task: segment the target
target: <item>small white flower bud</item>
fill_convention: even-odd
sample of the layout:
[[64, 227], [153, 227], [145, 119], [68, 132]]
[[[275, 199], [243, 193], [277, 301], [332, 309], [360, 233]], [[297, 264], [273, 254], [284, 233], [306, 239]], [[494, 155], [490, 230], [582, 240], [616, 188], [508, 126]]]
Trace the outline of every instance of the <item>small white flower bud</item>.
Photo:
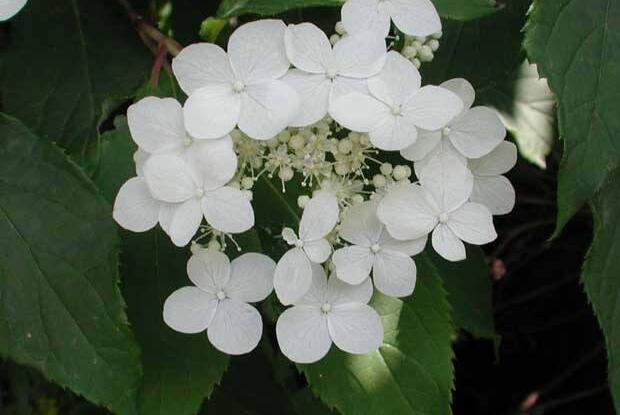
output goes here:
[[378, 174], [374, 176], [372, 182], [374, 187], [377, 188], [383, 188], [387, 183], [386, 177], [380, 174]]
[[439, 38], [440, 40], [443, 34], [442, 31], [440, 31], [432, 35], [433, 38], [438, 40]]
[[416, 40], [412, 42], [411, 46], [417, 49], [418, 50], [420, 50], [423, 45], [423, 43], [418, 40]]
[[297, 134], [293, 136], [292, 136], [289, 141], [289, 146], [294, 150], [299, 150], [303, 148], [306, 142], [305, 141], [304, 137], [298, 134]]
[[291, 135], [289, 130], [284, 130], [278, 135], [278, 139], [280, 143], [286, 143], [290, 140], [291, 136]]
[[338, 143], [338, 151], [343, 154], [348, 154], [352, 151], [353, 146], [350, 140], [344, 139]]
[[440, 45], [438, 40], [434, 39], [431, 39], [427, 44], [433, 52], [436, 52], [439, 48]]
[[395, 167], [394, 166], [393, 175], [394, 179], [397, 181], [403, 180], [407, 178], [411, 173], [410, 169], [406, 168], [408, 167], [403, 165], [399, 165]]
[[301, 195], [303, 196], [299, 196], [297, 200], [297, 205], [298, 203], [299, 208], [304, 209], [307, 203], [309, 202], [310, 198], [310, 197], [306, 195]]
[[423, 44], [426, 42], [427, 38], [424, 36], [418, 36], [417, 35], [416, 40]]
[[241, 186], [242, 188], [247, 190], [251, 189], [254, 185], [254, 180], [250, 177], [244, 177], [241, 182]]
[[271, 139], [266, 141], [267, 146], [270, 148], [277, 148], [280, 143], [277, 137], [275, 137]]
[[335, 45], [339, 40], [340, 42], [340, 36], [337, 34], [332, 34], [334, 35], [330, 36], [329, 40], [332, 45]]
[[335, 164], [334, 169], [337, 175], [344, 176], [348, 174], [350, 170], [349, 164], [345, 162], [339, 162]]
[[253, 199], [253, 192], [249, 190], [242, 190], [242, 193], [245, 198], [249, 201], [252, 201]]
[[360, 204], [364, 202], [364, 200], [363, 196], [359, 194], [356, 194], [352, 196], [351, 201], [354, 205]]
[[232, 187], [238, 189], [240, 189], [240, 183], [237, 181], [232, 181], [228, 183], [227, 186]]
[[421, 66], [421, 61], [417, 58], [415, 58], [412, 62], [417, 69], [419, 69]]
[[429, 46], [425, 45], [420, 48], [419, 53], [419, 57], [420, 61], [425, 62], [430, 62], [434, 57], [434, 56], [433, 52]]
[[286, 182], [292, 179], [294, 175], [294, 172], [291, 167], [286, 166], [281, 168], [280, 169], [278, 173], [278, 177], [282, 180]]
[[418, 52], [416, 48], [411, 46], [407, 46], [403, 48], [402, 54], [408, 59], [410, 59], [415, 58]]
[[220, 251], [221, 249], [221, 245], [217, 240], [213, 239], [207, 244], [207, 249], [211, 250]]
[[346, 31], [342, 22], [343, 21], [338, 21], [335, 26], [335, 30], [337, 34], [342, 35], [346, 34]]
[[387, 176], [391, 175], [391, 174], [393, 170], [393, 166], [389, 163], [384, 163], [380, 166], [380, 170], [383, 175]]
[[360, 145], [365, 146], [371, 145], [370, 144], [370, 140], [368, 135], [364, 134], [365, 135], [360, 135], [360, 137], [359, 141]]

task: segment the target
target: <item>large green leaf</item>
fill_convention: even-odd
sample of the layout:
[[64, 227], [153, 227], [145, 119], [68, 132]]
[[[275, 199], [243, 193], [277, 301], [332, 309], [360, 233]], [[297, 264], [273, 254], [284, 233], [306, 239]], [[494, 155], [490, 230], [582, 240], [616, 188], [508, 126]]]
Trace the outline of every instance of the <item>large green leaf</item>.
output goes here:
[[488, 87], [478, 91], [480, 101], [495, 108], [498, 112], [502, 121], [515, 138], [520, 152], [523, 157], [542, 168], [546, 168], [546, 156], [550, 153], [554, 143], [555, 135], [555, 99], [545, 79], [540, 79], [536, 66], [524, 61], [509, 78], [489, 85]]
[[[121, 262], [122, 288], [127, 302], [129, 318], [142, 352], [143, 376], [137, 399], [138, 413], [142, 415], [161, 414], [189, 415], [197, 413], [204, 399], [210, 395], [214, 387], [220, 380], [228, 364], [228, 357], [213, 348], [204, 333], [197, 335], [188, 335], [175, 332], [164, 323], [162, 318], [163, 302], [176, 289], [191, 284], [186, 273], [186, 264], [190, 254], [189, 247], [178, 249], [160, 229], [140, 234], [123, 232], [123, 241]], [[100, 164], [94, 178], [112, 202], [123, 182], [135, 174], [132, 156], [135, 148], [123, 117], [117, 121], [117, 129], [106, 133], [102, 137]]]
[[612, 173], [598, 195], [592, 203], [595, 225], [595, 237], [583, 267], [582, 278], [583, 284], [605, 334], [607, 346], [609, 365], [609, 385], [615, 403], [616, 411], [620, 412], [620, 332], [618, 328], [620, 324], [620, 280], [618, 272], [620, 268], [620, 220], [618, 216], [620, 209], [620, 169]]
[[[288, 10], [308, 7], [325, 6], [335, 6], [340, 7], [346, 0], [223, 0], [218, 10], [218, 16], [222, 18], [247, 14], [272, 15], [278, 14]], [[433, 0], [441, 16], [457, 20], [469, 20], [488, 15], [496, 11], [498, 8], [493, 1], [487, 0]]]
[[538, 65], [541, 75], [548, 78], [550, 88], [557, 95], [560, 134], [564, 142], [564, 153], [558, 179], [558, 215], [556, 235], [568, 221], [601, 187], [610, 173], [620, 165], [620, 118], [617, 113], [617, 98], [620, 94], [620, 33], [616, 28], [620, 25], [620, 2], [613, 0], [556, 0], [552, 1], [536, 1], [527, 27], [526, 47], [531, 61]]
[[418, 284], [412, 296], [402, 300], [376, 294], [371, 304], [381, 316], [385, 330], [384, 344], [377, 352], [363, 355], [350, 355], [333, 348], [325, 359], [315, 364], [298, 366], [305, 374], [312, 388], [324, 402], [336, 408], [344, 414], [365, 415], [397, 414], [402, 415], [434, 414], [438, 415], [450, 413], [451, 390], [453, 385], [453, 377], [451, 337], [454, 333], [445, 291], [434, 267], [424, 255], [416, 258], [418, 267]]
[[2, 71], [0, 77], [0, 89], [3, 111], [19, 118], [40, 137], [54, 141], [80, 158], [88, 155], [97, 141], [99, 126], [118, 102], [132, 95], [137, 87], [142, 84], [148, 75], [150, 58], [148, 50], [142, 45], [129, 19], [123, 15], [123, 9], [116, 3], [103, 0], [31, 0], [21, 13], [11, 22], [10, 42], [2, 58]]
[[469, 332], [477, 337], [494, 338], [495, 334], [493, 314], [492, 291], [490, 274], [481, 247], [467, 245], [467, 259], [459, 262], [449, 262], [442, 258], [430, 248], [427, 249], [430, 261], [434, 264], [448, 294], [448, 300], [452, 309], [452, 317], [456, 326]]
[[140, 374], [138, 350], [127, 326], [123, 300], [118, 289], [117, 255], [119, 243], [110, 208], [83, 172], [52, 144], [35, 136], [19, 121], [0, 114], [0, 246], [0, 354], [36, 368], [53, 381], [121, 414], [135, 413], [134, 401]]

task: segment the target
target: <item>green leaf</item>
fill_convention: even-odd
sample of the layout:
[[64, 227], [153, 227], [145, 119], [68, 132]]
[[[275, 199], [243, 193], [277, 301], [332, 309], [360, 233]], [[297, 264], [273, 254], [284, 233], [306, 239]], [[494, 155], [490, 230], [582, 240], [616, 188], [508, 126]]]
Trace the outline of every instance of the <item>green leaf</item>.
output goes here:
[[524, 61], [508, 79], [490, 85], [478, 93], [479, 99], [487, 105], [494, 107], [498, 112], [502, 121], [515, 138], [520, 152], [523, 157], [542, 168], [546, 168], [546, 156], [551, 152], [555, 136], [555, 99], [545, 79], [540, 79], [536, 67]]
[[[123, 245], [121, 261], [122, 288], [127, 302], [129, 319], [142, 350], [142, 364], [144, 373], [137, 397], [138, 413], [143, 415], [162, 414], [188, 415], [197, 413], [205, 397], [210, 395], [214, 387], [220, 380], [228, 364], [228, 357], [212, 348], [205, 334], [188, 335], [175, 332], [164, 323], [162, 318], [163, 302], [176, 289], [191, 284], [185, 270], [191, 251], [187, 248], [176, 248], [163, 232], [158, 229], [143, 233], [123, 232]], [[95, 177], [96, 182], [104, 189], [109, 200], [113, 201], [121, 185], [129, 178], [135, 175], [132, 156], [135, 148], [126, 125], [121, 117], [117, 129], [102, 136], [101, 163]]]
[[617, 113], [617, 98], [620, 94], [620, 32], [614, 29], [620, 25], [620, 3], [612, 0], [594, 0], [585, 2], [576, 0], [558, 0], [554, 1], [535, 1], [528, 25], [525, 45], [531, 61], [537, 64], [541, 75], [548, 79], [550, 88], [556, 95], [558, 102], [559, 131], [564, 143], [564, 153], [558, 177], [558, 214], [556, 236], [574, 214], [599, 190], [612, 171], [620, 166], [620, 118]]
[[134, 401], [140, 375], [139, 352], [127, 325], [123, 301], [118, 288], [117, 256], [119, 243], [110, 208], [84, 173], [52, 144], [35, 136], [20, 122], [8, 116], [0, 115], [0, 252], [0, 354], [38, 369], [49, 379], [121, 414], [135, 414]]
[[495, 338], [492, 297], [492, 291], [490, 274], [481, 247], [467, 245], [467, 259], [459, 262], [449, 262], [442, 258], [431, 249], [427, 249], [429, 258], [436, 268], [439, 275], [448, 294], [448, 300], [452, 309], [452, 317], [456, 326], [469, 332], [478, 337]]
[[141, 43], [130, 20], [123, 14], [123, 9], [113, 2], [101, 0], [31, 0], [21, 13], [11, 22], [10, 42], [2, 58], [2, 69], [0, 77], [0, 88], [3, 111], [19, 118], [40, 137], [57, 143], [79, 159], [92, 156], [96, 148], [99, 127], [118, 103], [129, 98], [148, 76], [150, 64], [149, 52]]
[[418, 266], [418, 284], [413, 295], [403, 300], [375, 294], [371, 304], [381, 316], [385, 330], [384, 345], [376, 352], [363, 355], [352, 355], [339, 351], [334, 345], [326, 358], [313, 365], [298, 365], [305, 374], [314, 392], [325, 402], [347, 415], [382, 414], [416, 415], [421, 414], [450, 414], [451, 391], [453, 384], [453, 377], [451, 337], [454, 333], [445, 291], [436, 270], [425, 256], [419, 256], [415, 259]]
[[592, 207], [594, 215], [595, 231], [594, 241], [586, 258], [582, 274], [582, 281], [606, 338], [608, 358], [609, 387], [615, 403], [616, 412], [620, 412], [620, 332], [618, 328], [620, 324], [620, 280], [618, 273], [620, 269], [620, 221], [618, 217], [620, 210], [620, 169], [610, 174], [606, 183], [592, 203]]
[[[293, 9], [322, 6], [328, 6], [341, 7], [345, 2], [345, 0], [223, 0], [221, 3], [217, 13], [220, 18], [225, 18], [247, 14], [270, 15], [275, 15]], [[488, 15], [499, 9], [494, 0], [433, 0], [440, 16], [457, 20], [469, 20]]]
[[208, 42], [215, 42], [219, 36], [222, 30], [226, 27], [227, 23], [228, 23], [226, 19], [215, 18], [213, 17], [209, 17], [201, 23], [199, 35], [202, 39]]

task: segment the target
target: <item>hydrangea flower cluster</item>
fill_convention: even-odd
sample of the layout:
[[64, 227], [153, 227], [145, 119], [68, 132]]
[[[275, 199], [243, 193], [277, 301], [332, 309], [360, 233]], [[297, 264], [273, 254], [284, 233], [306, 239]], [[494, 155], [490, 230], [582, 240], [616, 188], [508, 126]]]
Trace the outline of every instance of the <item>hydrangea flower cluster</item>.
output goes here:
[[[516, 164], [516, 147], [505, 140], [506, 130], [493, 110], [474, 106], [475, 91], [465, 79], [455, 79], [438, 86], [423, 85], [418, 66], [431, 59], [438, 46], [442, 24], [430, 0], [348, 0], [342, 8], [342, 21], [337, 26], [338, 36], [330, 38], [310, 22], [287, 26], [280, 20], [260, 20], [240, 26], [231, 36], [226, 51], [212, 43], [189, 45], [172, 61], [173, 72], [188, 98], [184, 105], [171, 98], [147, 97], [131, 106], [127, 114], [131, 135], [139, 148], [135, 155], [136, 175], [121, 187], [114, 205], [114, 218], [122, 227], [139, 233], [159, 225], [177, 246], [191, 245], [192, 256], [186, 270], [192, 285], [173, 292], [164, 304], [163, 319], [174, 330], [184, 333], [206, 332], [211, 343], [219, 350], [232, 355], [248, 353], [259, 343], [263, 325], [260, 313], [251, 305], [268, 297], [272, 291], [286, 309], [276, 321], [276, 334], [282, 352], [294, 362], [311, 363], [325, 357], [332, 345], [350, 353], [369, 353], [382, 345], [383, 327], [378, 313], [369, 305], [374, 289], [386, 296], [407, 297], [414, 293], [417, 275], [414, 257], [424, 251], [429, 236], [434, 250], [450, 262], [466, 259], [465, 243], [483, 245], [496, 239], [492, 216], [511, 212], [515, 199], [514, 190], [504, 174]], [[303, 211], [297, 230], [285, 226], [280, 235], [289, 248], [276, 262], [261, 253], [245, 253], [231, 262], [225, 253], [226, 241], [256, 225], [252, 204], [254, 183], [260, 179], [279, 178], [283, 193], [291, 183], [300, 183], [306, 191], [296, 201]], [[401, 52], [393, 49], [387, 38], [393, 24], [406, 38]], [[388, 153], [404, 160], [396, 166], [384, 161]]]

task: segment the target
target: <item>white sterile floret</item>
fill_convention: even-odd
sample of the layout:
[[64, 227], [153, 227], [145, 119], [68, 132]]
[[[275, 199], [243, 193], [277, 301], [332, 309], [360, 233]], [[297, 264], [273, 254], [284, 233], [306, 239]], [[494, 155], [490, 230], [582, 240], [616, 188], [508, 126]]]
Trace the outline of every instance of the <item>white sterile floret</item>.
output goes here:
[[332, 250], [331, 244], [325, 238], [333, 229], [338, 221], [339, 211], [337, 198], [334, 194], [320, 190], [306, 203], [299, 226], [299, 238], [292, 229], [286, 228], [282, 231], [282, 235], [286, 242], [294, 247], [282, 256], [276, 267], [274, 281], [274, 287], [279, 300], [283, 305], [289, 305], [300, 299], [310, 288], [312, 281], [311, 263], [324, 263], [329, 257]]
[[407, 184], [396, 186], [384, 196], [379, 205], [377, 215], [386, 226], [391, 236], [398, 240], [410, 240], [422, 237], [432, 232], [432, 246], [444, 258], [451, 261], [463, 260], [466, 256], [464, 241], [476, 245], [481, 245], [493, 241], [497, 236], [494, 227], [491, 213], [487, 207], [478, 203], [468, 202], [473, 189], [473, 177], [469, 170], [454, 157], [450, 156], [440, 158], [436, 157], [431, 160], [419, 178], [421, 184]]
[[416, 282], [416, 266], [411, 256], [416, 255], [423, 251], [426, 241], [426, 236], [410, 241], [397, 241], [389, 235], [384, 226], [376, 216], [378, 201], [372, 200], [352, 207], [347, 210], [339, 230], [339, 237], [354, 245], [335, 250], [332, 259], [336, 269], [336, 277], [349, 284], [360, 284], [368, 278], [372, 269], [374, 284], [379, 291], [386, 295], [396, 297], [404, 297], [413, 293]]
[[276, 324], [276, 333], [281, 352], [291, 360], [298, 363], [313, 363], [324, 357], [328, 352], [333, 342], [337, 347], [346, 352], [356, 354], [370, 353], [378, 349], [383, 342], [383, 327], [380, 317], [374, 309], [367, 305], [373, 293], [370, 279], [356, 286], [346, 284], [333, 276], [327, 282], [325, 272], [320, 265], [313, 264], [311, 289], [280, 316]]
[[0, 21], [5, 21], [11, 18], [19, 12], [26, 4], [29, 0], [0, 0]]
[[221, 137], [231, 132], [236, 125], [251, 138], [262, 140], [271, 139], [283, 130], [298, 113], [299, 101], [297, 94], [289, 85], [278, 79], [286, 73], [290, 65], [286, 56], [283, 38], [286, 27], [282, 21], [274, 20], [262, 20], [245, 24], [234, 32], [229, 40], [227, 53], [217, 45], [205, 43], [191, 45], [185, 48], [173, 61], [173, 70], [181, 87], [189, 97], [184, 108], [185, 123], [189, 132], [196, 138], [212, 139]]
[[227, 354], [236, 355], [248, 353], [256, 347], [262, 335], [262, 320], [259, 312], [249, 304], [261, 301], [271, 293], [275, 263], [265, 255], [250, 253], [245, 254], [230, 262], [227, 256], [220, 252], [209, 250], [202, 250], [191, 257], [187, 265], [187, 272], [191, 281], [195, 286], [189, 286], [178, 289], [166, 299], [163, 309], [163, 318], [167, 325], [178, 332], [193, 334], [207, 330], [208, 339], [217, 349]]
[[347, 0], [342, 9], [342, 20], [345, 30], [351, 34], [368, 30], [372, 30], [385, 37], [390, 33], [390, 21], [392, 20], [397, 28], [405, 34], [417, 36], [427, 36], [440, 31], [442, 27], [440, 18], [431, 0]]
[[472, 85], [464, 79], [455, 79], [442, 83], [441, 87], [451, 91], [460, 97], [464, 105], [462, 112], [451, 120], [444, 128], [430, 131], [420, 131], [416, 142], [401, 151], [401, 155], [406, 159], [416, 162], [416, 171], [424, 166], [429, 159], [436, 155], [448, 153], [457, 155], [464, 164], [467, 159], [479, 158], [487, 154], [499, 144], [506, 137], [506, 130], [496, 112], [491, 108], [480, 106], [472, 108], [475, 98], [475, 91]]
[[339, 124], [353, 131], [369, 133], [370, 140], [375, 147], [384, 150], [402, 150], [415, 142], [417, 138], [417, 128], [436, 130], [442, 128], [462, 110], [463, 104], [457, 95], [446, 89], [435, 86], [425, 86], [421, 88], [421, 76], [413, 64], [397, 52], [388, 52], [386, 65], [378, 75], [368, 80], [369, 94], [353, 92], [334, 101], [330, 113]]
[[363, 33], [343, 38], [333, 48], [324, 32], [310, 22], [297, 25], [289, 25], [284, 36], [288, 58], [297, 69], [291, 69], [283, 79], [297, 91], [303, 104], [303, 109], [291, 123], [292, 126], [299, 127], [311, 125], [322, 119], [327, 114], [330, 102], [338, 97], [353, 91], [365, 92], [367, 88], [365, 79], [377, 74], [385, 64], [386, 49], [385, 40], [374, 33]]
[[167, 203], [176, 204], [171, 210], [168, 220], [167, 231], [174, 243], [179, 246], [184, 246], [189, 242], [200, 226], [203, 216], [214, 229], [226, 233], [239, 233], [249, 230], [254, 224], [254, 214], [251, 204], [240, 189], [226, 185], [234, 176], [237, 166], [237, 158], [232, 148], [225, 144], [215, 146], [198, 146], [185, 157], [173, 154], [158, 154], [150, 156], [144, 165], [144, 176], [149, 189], [154, 198]]
[[515, 192], [514, 188], [508, 179], [503, 175], [513, 168], [516, 164], [518, 155], [516, 146], [512, 142], [504, 141], [497, 146], [490, 154], [478, 159], [470, 160], [468, 165], [474, 177], [474, 184], [470, 201], [486, 205], [494, 215], [503, 215], [511, 212], [515, 203]]

